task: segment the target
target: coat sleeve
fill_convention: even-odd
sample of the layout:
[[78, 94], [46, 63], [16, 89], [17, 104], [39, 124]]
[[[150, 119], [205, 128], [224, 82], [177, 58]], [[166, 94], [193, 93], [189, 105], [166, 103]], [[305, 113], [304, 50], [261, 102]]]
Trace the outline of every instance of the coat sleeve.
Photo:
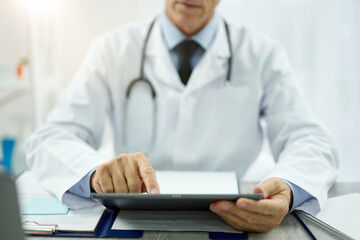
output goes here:
[[276, 162], [275, 167], [267, 177], [278, 177], [286, 180], [298, 186], [307, 192], [313, 197], [300, 206], [301, 209], [313, 213], [320, 210], [327, 198], [328, 191], [336, 179], [338, 166], [338, 159], [337, 152], [331, 139], [324, 128], [321, 126], [310, 111], [310, 107], [306, 104], [294, 80], [291, 72], [291, 68], [285, 53], [281, 46], [274, 44], [272, 50], [267, 53], [267, 56], [262, 64], [261, 79], [263, 86], [263, 96], [261, 104], [261, 115], [266, 124], [270, 146]]
[[112, 107], [109, 87], [107, 81], [107, 74], [111, 56], [107, 45], [103, 39], [97, 39], [92, 45], [83, 63], [71, 84], [62, 95], [56, 106], [49, 115], [46, 124], [41, 127], [34, 132], [27, 141], [26, 146], [26, 157], [29, 168], [34, 172], [42, 186], [57, 197], [62, 202], [68, 205], [63, 195], [75, 184], [83, 178], [90, 171], [102, 163], [108, 160], [97, 151], [101, 143], [106, 116], [108, 115]]

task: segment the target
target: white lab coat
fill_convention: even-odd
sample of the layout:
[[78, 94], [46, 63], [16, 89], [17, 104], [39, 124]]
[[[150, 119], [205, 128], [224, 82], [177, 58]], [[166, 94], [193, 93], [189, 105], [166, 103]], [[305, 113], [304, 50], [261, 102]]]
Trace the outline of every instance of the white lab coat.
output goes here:
[[[50, 115], [46, 124], [33, 133], [27, 144], [27, 158], [29, 167], [36, 173], [41, 184], [60, 199], [64, 201], [64, 193], [92, 169], [109, 160], [97, 151], [101, 142], [106, 117], [109, 116], [113, 127], [115, 150], [116, 155], [131, 151], [145, 151], [154, 169], [195, 170], [236, 170], [241, 177], [257, 156], [263, 141], [263, 131], [259, 123], [260, 119], [264, 119], [267, 126], [269, 142], [277, 164], [269, 175], [285, 179], [302, 188], [312, 195], [322, 206], [327, 197], [327, 191], [336, 178], [337, 160], [336, 150], [305, 104], [294, 81], [286, 55], [279, 44], [258, 33], [243, 26], [229, 25], [233, 50], [232, 87], [224, 86], [230, 53], [227, 42], [224, 25], [220, 22], [215, 40], [195, 68], [186, 87], [182, 84], [162, 38], [159, 22], [155, 23], [146, 53], [145, 75], [152, 83], [157, 93], [156, 103], [152, 100], [149, 89], [141, 84], [132, 91], [131, 98], [126, 105], [125, 92], [130, 82], [139, 76], [142, 45], [150, 22], [140, 24], [133, 24], [108, 33], [95, 40], [74, 80], [65, 92]], [[148, 150], [151, 140], [154, 144]], [[153, 127], [154, 118], [156, 127]]]

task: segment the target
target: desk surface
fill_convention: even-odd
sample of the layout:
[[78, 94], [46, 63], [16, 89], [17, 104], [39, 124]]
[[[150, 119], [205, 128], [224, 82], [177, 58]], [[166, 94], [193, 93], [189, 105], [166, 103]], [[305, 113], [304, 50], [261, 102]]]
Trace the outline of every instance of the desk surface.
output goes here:
[[[294, 239], [296, 235], [296, 239], [310, 239], [307, 233], [303, 228], [296, 220], [292, 215], [287, 215], [284, 219], [280, 226], [277, 227], [268, 232], [259, 234], [260, 233], [249, 233], [249, 239]], [[167, 232], [145, 231], [141, 239], [170, 239], [174, 240], [187, 239], [208, 239], [208, 233], [202, 232]], [[329, 197], [332, 197], [350, 193], [360, 193], [360, 183], [341, 182], [336, 184], [329, 190]], [[330, 234], [316, 227], [310, 223], [307, 223], [308, 226], [314, 234], [318, 239], [338, 239]], [[243, 192], [251, 192], [252, 188], [257, 183], [241, 183], [240, 186]], [[53, 239], [53, 237], [27, 237], [26, 240], [44, 240]], [[96, 238], [56, 238], [56, 240], [83, 239], [83, 240], [98, 239]], [[120, 239], [118, 238], [105, 238], [108, 239]]]

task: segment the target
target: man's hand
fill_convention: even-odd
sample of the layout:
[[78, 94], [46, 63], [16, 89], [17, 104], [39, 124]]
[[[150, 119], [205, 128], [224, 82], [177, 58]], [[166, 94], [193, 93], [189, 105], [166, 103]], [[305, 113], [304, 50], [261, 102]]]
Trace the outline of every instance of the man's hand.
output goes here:
[[285, 216], [287, 214], [292, 203], [292, 193], [290, 187], [283, 181], [279, 178], [271, 178], [264, 181], [259, 185], [253, 188], [253, 193], [260, 193], [263, 195], [263, 199], [259, 200], [254, 200], [243, 198], [239, 198], [236, 203], [229, 201], [218, 201], [211, 204], [210, 209], [221, 217], [234, 228], [241, 231], [258, 232], [265, 232], [279, 225]]
[[160, 189], [157, 181], [155, 172], [145, 155], [141, 153], [134, 153], [132, 154], [123, 154], [99, 166], [91, 176], [90, 184], [92, 189], [93, 189], [98, 193], [138, 193], [145, 192], [155, 194], [160, 193]]

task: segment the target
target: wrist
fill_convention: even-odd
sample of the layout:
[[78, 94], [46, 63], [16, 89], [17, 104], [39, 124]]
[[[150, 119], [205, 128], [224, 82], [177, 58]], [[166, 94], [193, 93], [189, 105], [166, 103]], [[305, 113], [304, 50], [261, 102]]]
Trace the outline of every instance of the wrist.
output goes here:
[[96, 193], [96, 192], [93, 187], [93, 186], [95, 183], [94, 184], [95, 179], [95, 175], [96, 171], [95, 169], [91, 174], [89, 183], [90, 187], [91, 194], [92, 193]]
[[283, 179], [284, 187], [286, 188], [285, 192], [287, 196], [287, 198], [289, 202], [289, 212], [292, 208], [293, 204], [293, 192], [291, 187], [287, 181]]

